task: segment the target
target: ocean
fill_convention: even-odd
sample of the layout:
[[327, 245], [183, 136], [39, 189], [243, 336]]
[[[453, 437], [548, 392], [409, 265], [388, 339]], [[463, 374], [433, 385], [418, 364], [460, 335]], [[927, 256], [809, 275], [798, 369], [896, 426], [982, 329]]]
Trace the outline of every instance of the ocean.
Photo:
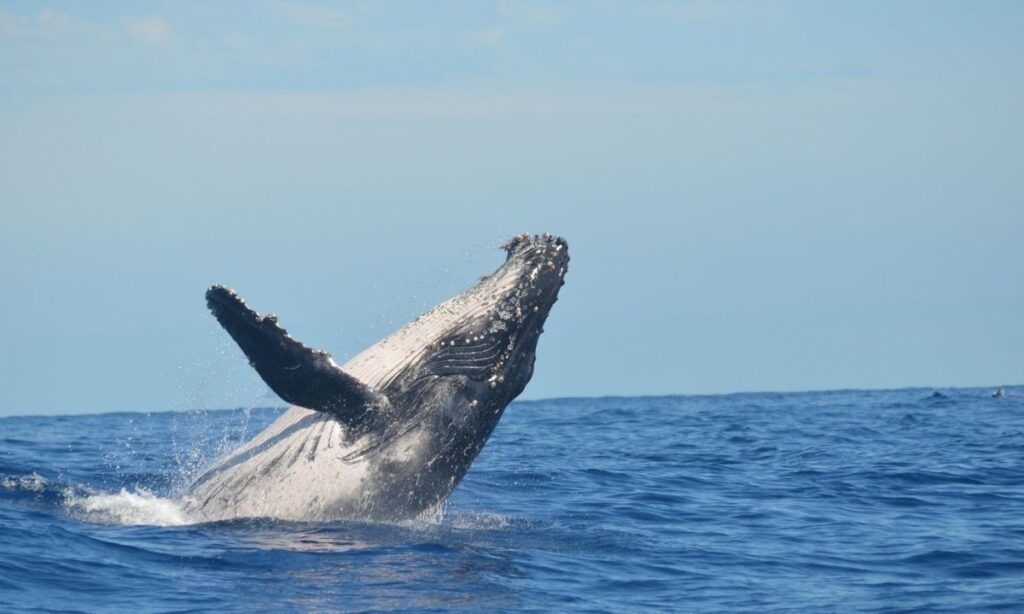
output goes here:
[[545, 400], [513, 403], [466, 478], [436, 517], [396, 525], [360, 522], [296, 523], [259, 519], [192, 525], [175, 500], [207, 464], [271, 423], [281, 409], [263, 409], [0, 418], [0, 611], [162, 612], [215, 611], [442, 611], [921, 612], [1024, 611], [1024, 387], [1014, 387], [1002, 398], [991, 398], [992, 389], [922, 389]]

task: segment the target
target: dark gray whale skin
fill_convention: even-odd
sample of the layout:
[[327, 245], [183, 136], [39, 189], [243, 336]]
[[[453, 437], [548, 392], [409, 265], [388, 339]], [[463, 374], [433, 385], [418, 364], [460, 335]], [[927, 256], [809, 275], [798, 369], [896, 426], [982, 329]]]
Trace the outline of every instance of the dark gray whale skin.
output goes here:
[[186, 500], [186, 510], [202, 519], [266, 516], [303, 520], [350, 518], [401, 520], [435, 510], [456, 487], [486, 443], [510, 401], [522, 392], [532, 376], [539, 336], [563, 283], [569, 260], [567, 242], [551, 235], [517, 235], [505, 245], [506, 263], [470, 289], [429, 312], [340, 367], [326, 352], [309, 348], [291, 338], [273, 316], [260, 316], [230, 289], [216, 285], [207, 292], [207, 305], [269, 387], [294, 407], [254, 440], [220, 461], [197, 480]]

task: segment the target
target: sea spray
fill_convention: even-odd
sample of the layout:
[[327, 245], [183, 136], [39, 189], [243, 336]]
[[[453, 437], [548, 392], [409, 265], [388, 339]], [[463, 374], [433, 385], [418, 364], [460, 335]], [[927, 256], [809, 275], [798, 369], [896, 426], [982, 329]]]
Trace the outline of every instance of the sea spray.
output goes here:
[[105, 493], [85, 494], [70, 486], [64, 492], [64, 508], [69, 515], [85, 522], [119, 525], [141, 525], [174, 526], [191, 523], [178, 500], [160, 497], [142, 489], [133, 492], [123, 488], [117, 493]]

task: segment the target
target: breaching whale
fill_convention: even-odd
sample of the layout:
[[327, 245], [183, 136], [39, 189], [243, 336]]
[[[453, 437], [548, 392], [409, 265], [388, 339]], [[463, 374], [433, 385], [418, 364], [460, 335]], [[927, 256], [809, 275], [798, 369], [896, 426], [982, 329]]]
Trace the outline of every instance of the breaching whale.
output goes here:
[[509, 403], [524, 390], [533, 373], [537, 341], [564, 279], [569, 259], [567, 243], [559, 237], [523, 234], [506, 243], [507, 259], [498, 269], [461, 294], [432, 309], [340, 366], [323, 350], [312, 349], [293, 339], [272, 315], [261, 316], [226, 286], [213, 286], [206, 292], [207, 305], [269, 387], [292, 406], [258, 436], [217, 462], [195, 481], [185, 498], [185, 510], [193, 519], [209, 521], [248, 517], [319, 521], [338, 519], [403, 520], [434, 511], [455, 488], [481, 450]]

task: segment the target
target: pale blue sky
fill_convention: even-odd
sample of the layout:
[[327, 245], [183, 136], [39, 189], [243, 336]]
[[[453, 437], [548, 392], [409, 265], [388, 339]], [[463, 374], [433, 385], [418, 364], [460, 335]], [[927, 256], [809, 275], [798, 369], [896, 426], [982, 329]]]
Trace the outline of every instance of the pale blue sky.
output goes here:
[[270, 403], [265, 388], [203, 306], [203, 292], [212, 282], [233, 285], [259, 310], [276, 312], [296, 337], [344, 359], [501, 263], [500, 242], [519, 231], [562, 233], [569, 241], [574, 262], [540, 347], [536, 376], [524, 396], [691, 393], [867, 387], [986, 385], [1024, 382], [1024, 36], [1024, 4], [1017, 2], [640, 2], [95, 3], [0, 2], [0, 414], [179, 409]]

